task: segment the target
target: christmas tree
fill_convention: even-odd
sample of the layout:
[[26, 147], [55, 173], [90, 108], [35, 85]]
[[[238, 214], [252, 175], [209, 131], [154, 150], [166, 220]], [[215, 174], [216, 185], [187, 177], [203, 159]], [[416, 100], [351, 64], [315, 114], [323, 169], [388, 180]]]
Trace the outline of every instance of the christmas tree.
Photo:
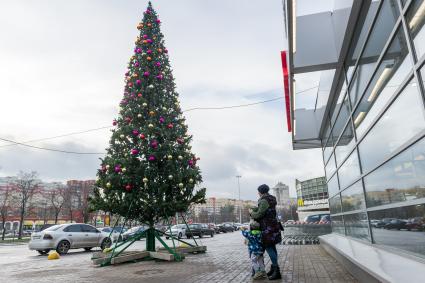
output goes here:
[[[164, 46], [163, 35], [160, 30], [160, 21], [150, 2], [142, 20], [137, 27], [140, 31], [135, 43], [134, 54], [130, 59], [125, 77], [124, 97], [120, 103], [119, 117], [113, 121], [114, 128], [106, 156], [101, 161], [101, 167], [98, 171], [95, 192], [91, 202], [94, 209], [105, 211], [147, 224], [152, 228], [157, 221], [175, 216], [176, 212], [186, 212], [191, 204], [205, 202], [205, 188], [197, 190], [195, 186], [203, 181], [197, 163], [198, 158], [192, 153], [190, 144], [192, 137], [187, 134], [187, 127], [179, 103], [168, 55], [168, 51]], [[154, 249], [154, 237], [149, 245], [148, 250]]]

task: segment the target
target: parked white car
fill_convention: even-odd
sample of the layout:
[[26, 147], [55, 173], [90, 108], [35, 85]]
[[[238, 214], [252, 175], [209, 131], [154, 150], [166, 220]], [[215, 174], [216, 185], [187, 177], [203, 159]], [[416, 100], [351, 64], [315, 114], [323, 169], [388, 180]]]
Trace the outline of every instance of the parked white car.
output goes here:
[[[187, 226], [184, 224], [179, 224], [171, 227], [171, 235], [180, 239], [181, 238], [186, 237], [186, 230]], [[165, 230], [165, 233], [170, 234], [170, 229], [166, 229], [168, 230]], [[166, 235], [166, 239], [169, 239], [168, 235], [167, 237]]]
[[95, 247], [100, 247], [102, 250], [111, 246], [112, 242], [108, 233], [101, 232], [91, 225], [85, 224], [80, 224], [69, 224], [55, 225], [40, 232], [32, 233], [30, 241], [28, 245], [29, 249], [38, 251], [41, 254], [46, 254], [51, 250], [55, 250], [60, 254], [66, 254], [69, 249], [74, 249], [83, 248], [88, 251]]

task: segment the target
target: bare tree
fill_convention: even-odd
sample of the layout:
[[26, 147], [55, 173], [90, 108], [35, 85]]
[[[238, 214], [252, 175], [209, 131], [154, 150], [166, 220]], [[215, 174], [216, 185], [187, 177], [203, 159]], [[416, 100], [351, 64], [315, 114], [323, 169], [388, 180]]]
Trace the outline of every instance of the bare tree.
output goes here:
[[80, 207], [83, 220], [84, 223], [88, 223], [88, 222], [90, 218], [91, 211], [89, 203], [89, 195], [90, 197], [93, 193], [94, 188], [90, 185], [83, 185], [81, 188], [81, 192], [80, 196], [81, 198], [80, 204], [81, 202], [81, 207]]
[[29, 206], [29, 202], [33, 196], [37, 191], [39, 182], [37, 178], [38, 174], [34, 171], [28, 173], [20, 171], [18, 175], [17, 179], [15, 183], [17, 191], [19, 197], [20, 217], [19, 229], [18, 238], [21, 239], [22, 237], [23, 224], [25, 215]]
[[67, 213], [71, 222], [73, 221], [73, 215], [74, 207], [73, 202], [75, 194], [75, 192], [72, 187], [68, 186], [64, 189], [64, 204], [63, 206]]
[[11, 188], [8, 186], [4, 188], [0, 188], [0, 216], [2, 223], [1, 230], [2, 228], [2, 237], [1, 235], [2, 240], [4, 240], [6, 231], [5, 228], [5, 224], [6, 220], [11, 208], [12, 197], [12, 193]]
[[47, 192], [47, 198], [51, 206], [53, 214], [54, 214], [55, 224], [57, 224], [58, 218], [64, 206], [66, 199], [66, 189], [60, 184], [58, 184], [55, 188]]

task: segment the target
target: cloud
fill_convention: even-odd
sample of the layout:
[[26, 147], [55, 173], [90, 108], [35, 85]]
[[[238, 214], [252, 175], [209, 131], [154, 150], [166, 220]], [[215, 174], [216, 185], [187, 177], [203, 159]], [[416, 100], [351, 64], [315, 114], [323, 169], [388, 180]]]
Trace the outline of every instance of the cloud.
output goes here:
[[[23, 0], [19, 1], [4, 1], [0, 3], [0, 32], [2, 39], [0, 50], [0, 92], [2, 99], [0, 106], [0, 124], [3, 134], [19, 141], [29, 140], [109, 125], [118, 112], [118, 105], [122, 95], [124, 73], [138, 32], [136, 26], [148, 1], [130, 0], [120, 3], [113, 0], [37, 1]], [[279, 51], [284, 47], [284, 35], [281, 1], [274, 1], [210, 0], [184, 0], [178, 1], [156, 0], [154, 4], [163, 23], [162, 28], [173, 68], [182, 108], [237, 105], [282, 96], [282, 74]], [[217, 111], [193, 111], [184, 113], [193, 138], [193, 151], [201, 157], [200, 163], [208, 195], [235, 197], [237, 188], [235, 174], [241, 174], [241, 198], [256, 199], [256, 187], [263, 183], [274, 184], [281, 180], [293, 189], [296, 177], [303, 179], [324, 175], [320, 150], [292, 151], [291, 146], [291, 135], [286, 132], [286, 120], [283, 99], [269, 103], [245, 108]], [[0, 150], [0, 176], [14, 174], [20, 170], [37, 170], [43, 179], [50, 180], [85, 179], [94, 178], [99, 162], [96, 156], [76, 156], [15, 147]], [[103, 151], [108, 145], [110, 134], [108, 129], [34, 144], [42, 146], [79, 151]]]

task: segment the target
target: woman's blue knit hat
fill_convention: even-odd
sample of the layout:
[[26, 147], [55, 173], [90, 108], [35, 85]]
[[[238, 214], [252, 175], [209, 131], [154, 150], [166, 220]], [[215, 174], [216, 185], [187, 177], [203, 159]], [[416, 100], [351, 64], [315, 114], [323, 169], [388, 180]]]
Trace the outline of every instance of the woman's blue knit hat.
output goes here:
[[259, 193], [264, 194], [268, 192], [269, 190], [269, 186], [265, 184], [263, 184], [259, 186], [258, 189], [257, 189]]

